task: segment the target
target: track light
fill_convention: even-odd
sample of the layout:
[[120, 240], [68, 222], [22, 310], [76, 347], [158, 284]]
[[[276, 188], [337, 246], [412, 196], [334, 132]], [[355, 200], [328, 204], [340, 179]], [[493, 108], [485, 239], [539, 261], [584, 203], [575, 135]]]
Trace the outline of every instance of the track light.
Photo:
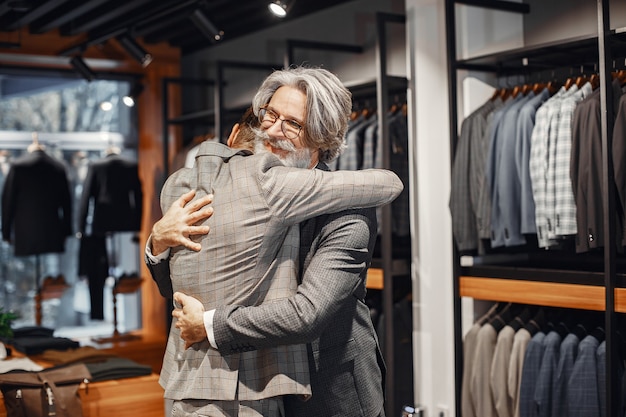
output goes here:
[[140, 95], [144, 88], [143, 84], [140, 82], [136, 82], [133, 86], [128, 94], [123, 97], [122, 100], [125, 105], [129, 107], [133, 107], [139, 95]]
[[288, 8], [288, 6], [286, 2], [281, 0], [277, 0], [269, 3], [268, 6], [269, 10], [276, 16], [280, 18], [283, 18], [287, 16]]
[[96, 74], [91, 70], [80, 56], [75, 56], [70, 59], [70, 63], [74, 70], [82, 76], [85, 80], [89, 82], [96, 78]]
[[190, 18], [196, 27], [210, 40], [214, 42], [221, 40], [224, 34], [224, 32], [218, 29], [207, 17], [201, 9], [195, 9], [190, 16]]
[[127, 52], [145, 68], [152, 62], [153, 58], [151, 54], [147, 52], [132, 38], [125, 34], [124, 35], [118, 36], [117, 39]]

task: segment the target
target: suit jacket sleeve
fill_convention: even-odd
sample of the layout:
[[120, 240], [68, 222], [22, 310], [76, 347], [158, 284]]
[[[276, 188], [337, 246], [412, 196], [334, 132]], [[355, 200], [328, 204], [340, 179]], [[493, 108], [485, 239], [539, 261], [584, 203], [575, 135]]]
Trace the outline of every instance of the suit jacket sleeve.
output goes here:
[[160, 262], [156, 264], [151, 263], [145, 255], [145, 262], [150, 272], [153, 279], [156, 283], [160, 293], [163, 297], [169, 299], [173, 298], [173, 290], [172, 283], [170, 277], [170, 273], [169, 260], [165, 260]]
[[[327, 216], [327, 222], [318, 233], [317, 249], [303, 275], [302, 280], [294, 296], [263, 305], [250, 307], [236, 306], [223, 306], [216, 309], [213, 321], [215, 339], [220, 351], [224, 354], [245, 350], [253, 350], [261, 348], [296, 343], [306, 343], [316, 339], [346, 304], [356, 302], [356, 297], [362, 298], [365, 292], [364, 285], [365, 272], [371, 261], [371, 249], [374, 243], [377, 229], [374, 209], [343, 212]], [[320, 222], [322, 218], [318, 218], [312, 221]]]
[[343, 210], [378, 206], [390, 203], [403, 191], [403, 184], [399, 178], [394, 172], [387, 170], [372, 169], [356, 171], [340, 171], [330, 172], [317, 169], [295, 169], [282, 166], [272, 166], [268, 163], [265, 168], [261, 182], [267, 199], [267, 203], [277, 217], [285, 220], [286, 224], [291, 225], [316, 217], [323, 214], [335, 213]]

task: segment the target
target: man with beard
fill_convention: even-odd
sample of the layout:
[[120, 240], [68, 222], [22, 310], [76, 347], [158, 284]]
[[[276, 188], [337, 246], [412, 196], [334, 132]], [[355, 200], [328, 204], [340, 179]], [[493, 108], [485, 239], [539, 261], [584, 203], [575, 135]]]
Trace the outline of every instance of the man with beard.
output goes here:
[[[336, 155], [343, 141], [351, 106], [350, 93], [326, 70], [277, 71], [266, 80], [254, 99], [253, 106], [261, 124], [256, 155], [244, 158], [218, 144], [207, 142], [201, 146], [194, 169], [182, 169], [171, 176], [163, 188], [162, 205], [169, 208], [175, 197], [190, 189], [196, 189], [200, 195], [215, 193], [211, 235], [202, 238], [200, 253], [175, 246], [168, 256], [173, 288], [200, 298], [200, 308], [214, 309], [225, 304], [248, 306], [278, 303], [295, 293], [299, 237], [299, 227], [286, 228], [302, 220], [348, 206], [362, 207], [391, 202], [403, 188], [399, 179], [390, 171], [330, 172], [319, 170], [285, 168], [282, 164], [294, 167], [309, 168], [314, 161]], [[223, 355], [211, 348], [206, 337], [186, 351], [176, 323], [171, 331], [161, 376], [166, 398], [174, 400], [173, 415], [283, 415], [281, 396], [288, 394], [309, 394], [307, 383], [309, 367], [306, 348], [292, 342], [249, 352], [247, 347], [239, 347]], [[322, 93], [314, 103], [323, 103], [324, 107], [312, 105], [307, 112], [307, 98], [303, 91]], [[324, 128], [315, 130], [311, 125], [302, 126], [307, 113], [310, 119], [317, 119]], [[159, 234], [154, 232], [153, 250]], [[163, 277], [155, 270], [155, 277]]]
[[[202, 303], [177, 291], [173, 298], [182, 305], [172, 313], [187, 347], [195, 349], [208, 343], [224, 355], [300, 343], [309, 343], [307, 350], [312, 396], [307, 402], [300, 396], [284, 395], [284, 416], [384, 416], [383, 377], [385, 369], [367, 306], [364, 302], [366, 271], [370, 264], [377, 231], [374, 209], [357, 209], [329, 215], [325, 214], [301, 223], [298, 259], [299, 285], [295, 294], [287, 298], [252, 306], [240, 304], [225, 305], [206, 311]], [[253, 107], [261, 122], [261, 128], [266, 134], [261, 143], [282, 160], [291, 164], [327, 170], [325, 163], [337, 157], [343, 148], [351, 106], [351, 94], [332, 73], [322, 69], [297, 67], [274, 72], [264, 82], [253, 100]], [[209, 199], [189, 203], [189, 196], [178, 199], [155, 226], [148, 245], [156, 255], [166, 248], [182, 245], [197, 251], [198, 245], [188, 236], [208, 233], [207, 227], [195, 225], [197, 221], [210, 215], [211, 210], [203, 209]], [[158, 277], [169, 276], [168, 262], [161, 262], [150, 267], [157, 284], [163, 280]], [[242, 407], [229, 415], [244, 415]], [[317, 199], [314, 191], [309, 197]]]

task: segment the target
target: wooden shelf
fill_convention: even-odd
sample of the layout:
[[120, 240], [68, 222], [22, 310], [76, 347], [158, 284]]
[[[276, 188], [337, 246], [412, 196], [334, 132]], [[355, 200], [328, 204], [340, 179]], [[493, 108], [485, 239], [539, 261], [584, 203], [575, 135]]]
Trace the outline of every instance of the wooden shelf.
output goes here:
[[[461, 276], [459, 284], [460, 296], [465, 297], [470, 297], [475, 299], [537, 305], [600, 311], [605, 311], [605, 291], [603, 286], [519, 280], [478, 277]], [[615, 288], [615, 312], [626, 312], [626, 288]]]

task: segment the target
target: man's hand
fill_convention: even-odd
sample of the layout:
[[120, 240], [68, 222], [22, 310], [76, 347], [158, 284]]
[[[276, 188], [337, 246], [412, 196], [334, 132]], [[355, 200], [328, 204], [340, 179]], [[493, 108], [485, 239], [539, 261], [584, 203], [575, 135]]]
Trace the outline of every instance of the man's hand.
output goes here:
[[195, 195], [195, 190], [191, 190], [183, 195], [173, 203], [161, 219], [154, 224], [151, 232], [152, 254], [157, 255], [163, 252], [169, 248], [181, 245], [189, 249], [196, 251], [200, 251], [201, 247], [200, 243], [192, 241], [190, 236], [205, 235], [209, 233], [209, 226], [196, 226], [197, 223], [210, 217], [213, 213], [213, 208], [206, 206], [212, 202], [213, 195], [208, 195], [198, 199], [190, 203]]
[[204, 306], [200, 301], [192, 297], [179, 292], [174, 292], [174, 296], [175, 305], [179, 306], [172, 312], [172, 316], [176, 319], [175, 327], [180, 329], [180, 336], [185, 342], [185, 349], [189, 348], [195, 343], [200, 342], [207, 339], [207, 335], [204, 323]]

